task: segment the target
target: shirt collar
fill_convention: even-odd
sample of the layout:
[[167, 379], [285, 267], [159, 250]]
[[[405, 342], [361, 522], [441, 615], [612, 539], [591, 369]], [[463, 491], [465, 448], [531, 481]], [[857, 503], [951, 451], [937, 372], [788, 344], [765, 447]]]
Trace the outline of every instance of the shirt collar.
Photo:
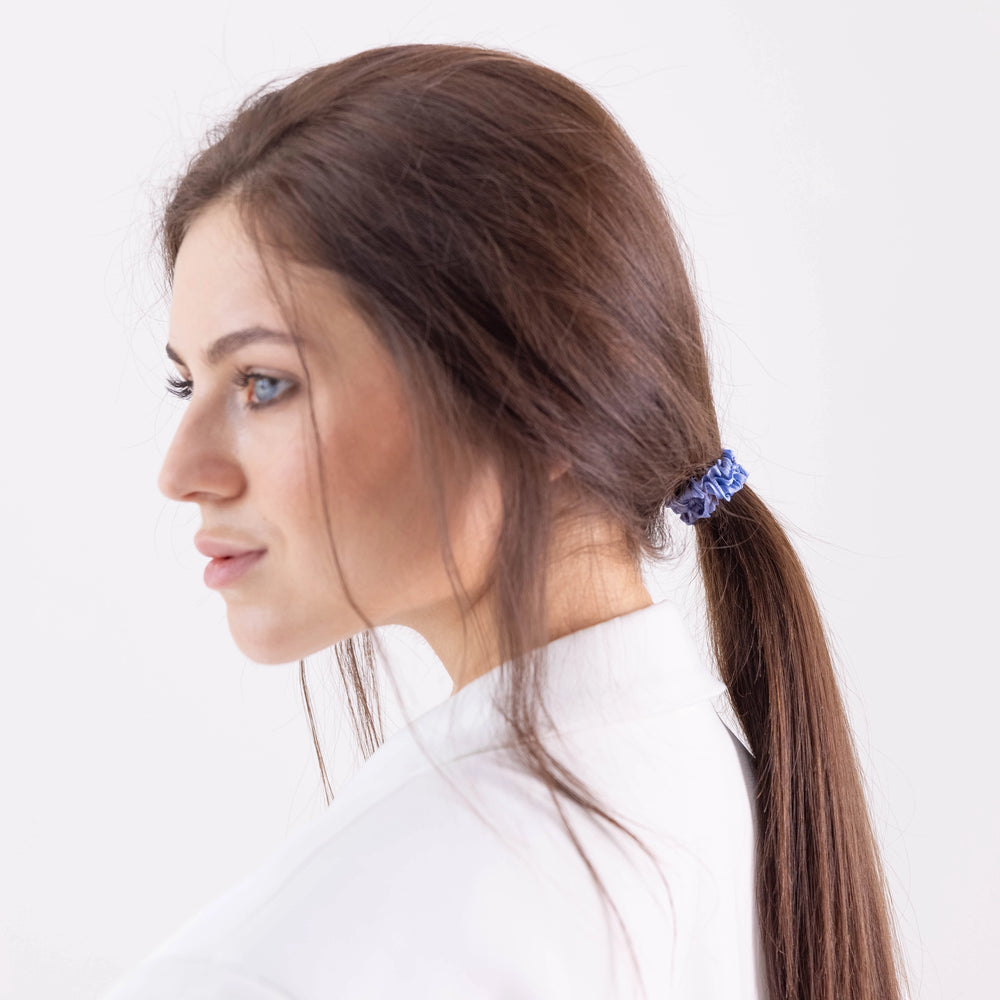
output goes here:
[[[720, 696], [728, 688], [706, 664], [676, 604], [665, 598], [652, 604], [562, 636], [548, 643], [548, 665], [542, 700], [558, 732], [620, 722], [666, 712]], [[336, 796], [350, 800], [365, 787], [386, 790], [416, 772], [433, 766], [420, 751], [423, 747], [440, 765], [511, 743], [508, 726], [496, 707], [501, 703], [501, 667], [485, 672], [390, 735], [346, 782]], [[541, 733], [552, 728], [544, 716], [538, 721]]]

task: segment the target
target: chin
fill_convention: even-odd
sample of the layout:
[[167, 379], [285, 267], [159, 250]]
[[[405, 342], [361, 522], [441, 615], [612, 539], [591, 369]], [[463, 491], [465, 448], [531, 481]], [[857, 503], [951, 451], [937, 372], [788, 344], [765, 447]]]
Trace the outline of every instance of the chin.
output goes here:
[[263, 648], [256, 644], [248, 644], [237, 641], [236, 644], [243, 654], [253, 662], [259, 665], [274, 665], [294, 663], [310, 654], [294, 653], [288, 653], [271, 648]]
[[277, 616], [262, 609], [236, 605], [228, 607], [227, 612], [230, 632], [238, 649], [253, 662], [263, 665], [287, 664], [303, 659], [325, 647], [303, 641], [302, 631], [289, 627], [287, 616]]

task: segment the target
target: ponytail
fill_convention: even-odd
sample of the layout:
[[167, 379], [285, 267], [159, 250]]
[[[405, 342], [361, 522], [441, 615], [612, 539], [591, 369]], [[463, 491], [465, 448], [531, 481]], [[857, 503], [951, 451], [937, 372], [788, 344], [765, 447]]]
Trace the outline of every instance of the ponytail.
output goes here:
[[771, 1000], [901, 1000], [900, 977], [906, 978], [888, 902], [889, 894], [863, 791], [860, 769], [820, 615], [804, 569], [785, 532], [759, 497], [745, 485], [711, 515], [696, 522], [698, 558], [705, 586], [711, 645], [755, 758], [758, 820], [757, 908]]

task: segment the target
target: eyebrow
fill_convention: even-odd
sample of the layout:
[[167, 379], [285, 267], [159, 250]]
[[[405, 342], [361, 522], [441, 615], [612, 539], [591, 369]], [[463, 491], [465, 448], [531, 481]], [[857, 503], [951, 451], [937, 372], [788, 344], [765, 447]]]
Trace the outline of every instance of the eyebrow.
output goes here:
[[[203, 351], [203, 358], [207, 366], [214, 367], [226, 356], [249, 344], [262, 341], [296, 344], [296, 338], [291, 334], [259, 326], [254, 326], [229, 333], [219, 338], [209, 347]], [[168, 342], [166, 346], [166, 355], [177, 364], [188, 367]]]

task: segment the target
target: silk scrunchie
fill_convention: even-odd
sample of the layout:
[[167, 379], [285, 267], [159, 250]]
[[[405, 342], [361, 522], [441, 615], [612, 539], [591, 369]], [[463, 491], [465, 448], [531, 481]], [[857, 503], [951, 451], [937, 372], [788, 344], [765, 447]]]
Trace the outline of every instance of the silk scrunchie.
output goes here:
[[729, 500], [744, 484], [748, 475], [746, 470], [736, 462], [733, 452], [729, 449], [724, 449], [722, 457], [712, 465], [702, 477], [692, 480], [687, 488], [669, 503], [670, 509], [677, 513], [685, 524], [689, 525], [702, 518], [709, 517], [717, 507], [719, 500]]

